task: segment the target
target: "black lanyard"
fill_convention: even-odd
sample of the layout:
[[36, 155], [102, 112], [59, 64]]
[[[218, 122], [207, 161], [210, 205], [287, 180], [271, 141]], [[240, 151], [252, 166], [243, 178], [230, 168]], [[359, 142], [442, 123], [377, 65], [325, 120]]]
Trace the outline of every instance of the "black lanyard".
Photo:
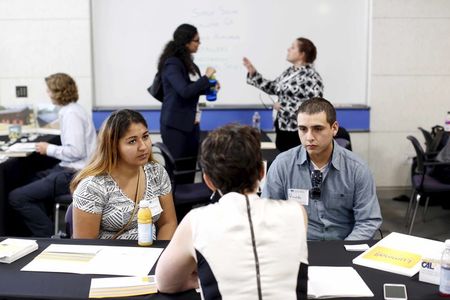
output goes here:
[[250, 210], [250, 205], [248, 195], [245, 195], [246, 199], [247, 208], [247, 212], [249, 221], [251, 234], [253, 250], [255, 260], [256, 276], [257, 281], [258, 299], [262, 300], [262, 295], [260, 278], [260, 274], [259, 261], [256, 246], [255, 237], [254, 233], [252, 220]]

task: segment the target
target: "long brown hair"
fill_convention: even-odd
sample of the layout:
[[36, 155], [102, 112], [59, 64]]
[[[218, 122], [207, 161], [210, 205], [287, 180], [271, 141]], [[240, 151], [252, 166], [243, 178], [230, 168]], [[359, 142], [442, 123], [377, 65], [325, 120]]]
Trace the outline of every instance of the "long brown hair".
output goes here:
[[189, 73], [194, 74], [197, 72], [194, 66], [192, 54], [188, 52], [186, 45], [193, 40], [198, 33], [197, 28], [192, 25], [188, 24], [181, 24], [177, 28], [173, 34], [173, 39], [167, 43], [159, 59], [158, 66], [158, 72], [162, 72], [166, 60], [171, 57], [178, 57], [183, 63]]
[[[148, 128], [147, 122], [139, 112], [127, 109], [124, 109], [113, 112], [104, 122], [101, 127], [98, 137], [97, 147], [94, 155], [88, 165], [84, 168], [75, 176], [70, 185], [70, 189], [72, 194], [82, 179], [91, 176], [103, 175], [110, 174], [112, 170], [116, 167], [120, 157], [118, 149], [119, 141], [125, 134], [131, 124], [141, 124]], [[152, 153], [150, 153], [149, 162], [154, 161]]]

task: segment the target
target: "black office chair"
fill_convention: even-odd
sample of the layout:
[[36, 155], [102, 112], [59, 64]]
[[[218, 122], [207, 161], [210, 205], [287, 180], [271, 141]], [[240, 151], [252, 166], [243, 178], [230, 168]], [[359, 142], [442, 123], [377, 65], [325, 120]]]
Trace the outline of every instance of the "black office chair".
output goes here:
[[342, 147], [346, 149], [347, 149], [351, 150], [351, 146], [350, 141], [347, 140], [342, 138], [335, 138], [336, 142]]
[[442, 130], [435, 130], [434, 134], [431, 133], [433, 132], [428, 131], [421, 127], [418, 127], [419, 131], [420, 130], [424, 137], [425, 141], [425, 155], [429, 158], [435, 158], [438, 153], [438, 148], [441, 142], [443, 135], [444, 131]]
[[153, 144], [153, 148], [158, 148], [164, 160], [165, 168], [170, 178], [172, 185], [172, 191], [178, 222], [180, 222], [185, 215], [193, 208], [197, 206], [205, 205], [209, 203], [212, 192], [203, 182], [195, 183], [177, 183], [177, 177], [187, 174], [201, 172], [201, 169], [179, 171], [177, 168], [177, 162], [184, 159], [175, 160], [167, 147], [167, 146], [162, 143], [158, 142]]
[[68, 207], [72, 202], [72, 195], [70, 194], [67, 194], [55, 197], [54, 202], [54, 235], [59, 235], [64, 232], [59, 228], [60, 216], [60, 211], [61, 207]]
[[338, 131], [335, 137], [334, 138], [339, 145], [351, 151], [352, 151], [352, 146], [349, 132], [343, 127], [339, 127]]
[[[420, 200], [422, 196], [426, 197], [425, 205], [423, 215], [424, 219], [428, 208], [429, 198], [431, 194], [450, 192], [450, 184], [443, 183], [429, 175], [435, 166], [450, 166], [450, 163], [446, 163], [434, 161], [427, 159], [425, 153], [418, 140], [412, 136], [407, 136], [407, 139], [411, 141], [416, 153], [416, 162], [414, 170], [412, 170], [411, 179], [413, 189], [405, 217], [406, 223], [409, 228], [408, 234], [411, 234]], [[414, 200], [416, 201], [412, 216], [410, 216]]]
[[65, 218], [65, 222], [66, 226], [65, 230], [66, 236], [67, 238], [71, 238], [73, 234], [73, 207], [72, 202], [68, 207], [66, 211]]

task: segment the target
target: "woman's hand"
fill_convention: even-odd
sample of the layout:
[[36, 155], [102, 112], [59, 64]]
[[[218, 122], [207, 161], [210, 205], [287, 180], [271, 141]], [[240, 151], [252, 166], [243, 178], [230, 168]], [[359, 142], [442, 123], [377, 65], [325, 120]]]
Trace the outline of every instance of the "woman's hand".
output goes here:
[[243, 63], [245, 67], [246, 67], [248, 72], [250, 76], [252, 76], [256, 73], [256, 69], [255, 68], [251, 62], [248, 58], [244, 57], [243, 59]]
[[209, 78], [211, 78], [216, 72], [216, 70], [212, 67], [207, 67], [206, 72], [205, 70], [205, 75]]
[[280, 103], [281, 102], [275, 102], [273, 105], [273, 109], [277, 111], [279, 111], [281, 106]]

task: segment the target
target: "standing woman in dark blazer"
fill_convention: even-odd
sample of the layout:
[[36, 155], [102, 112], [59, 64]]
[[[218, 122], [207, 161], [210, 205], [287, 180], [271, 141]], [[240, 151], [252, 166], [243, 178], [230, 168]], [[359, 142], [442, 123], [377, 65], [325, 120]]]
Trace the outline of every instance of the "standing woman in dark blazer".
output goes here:
[[[181, 24], [175, 31], [173, 35], [173, 40], [169, 41], [165, 47], [160, 57], [158, 65], [158, 70], [162, 76], [162, 81], [164, 93], [164, 99], [161, 110], [160, 127], [163, 142], [169, 149], [175, 159], [183, 157], [194, 157], [194, 158], [184, 162], [180, 169], [195, 169], [197, 152], [198, 154], [200, 131], [199, 127], [200, 117], [198, 108], [199, 96], [206, 93], [210, 87], [209, 79], [215, 73], [215, 69], [211, 67], [206, 68], [205, 75], [202, 76], [199, 69], [193, 61], [193, 54], [197, 52], [200, 42], [198, 31], [194, 26], [187, 24]], [[184, 182], [193, 182], [194, 176], [185, 177]]]

